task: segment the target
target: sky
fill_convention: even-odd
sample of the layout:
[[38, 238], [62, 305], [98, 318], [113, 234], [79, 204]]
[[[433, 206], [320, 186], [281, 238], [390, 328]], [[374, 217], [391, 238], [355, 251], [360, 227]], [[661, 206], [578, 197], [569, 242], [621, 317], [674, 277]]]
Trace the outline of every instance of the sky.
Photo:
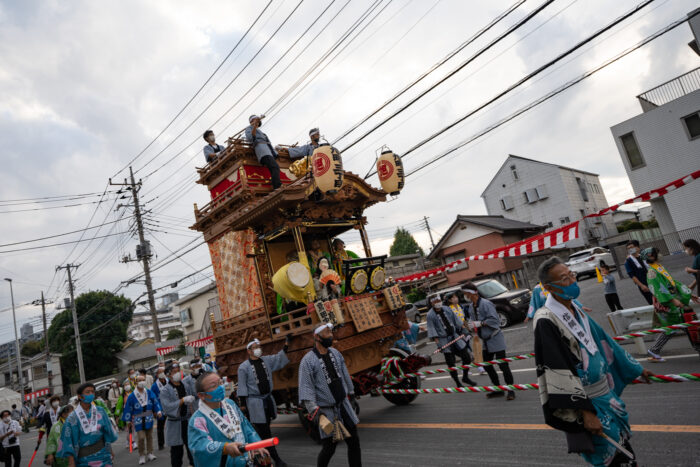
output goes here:
[[[47, 295], [49, 319], [56, 313], [54, 306], [68, 296], [65, 270], [56, 271], [57, 265], [80, 264], [74, 272], [76, 294], [97, 289], [116, 290], [121, 282], [141, 272], [139, 262], [120, 263], [123, 256], [135, 257], [132, 212], [130, 194], [108, 182], [123, 183], [130, 164], [143, 185], [139, 193], [147, 211], [147, 236], [158, 261], [186, 245], [199, 243], [202, 235], [187, 228], [193, 223], [193, 202], [203, 207], [210, 199], [205, 187], [195, 184], [195, 167], [204, 166], [202, 132], [211, 127], [221, 143], [247, 125], [248, 114], [266, 113], [263, 128], [275, 144], [306, 143], [308, 128], [320, 126], [322, 136], [341, 150], [411, 98], [417, 96], [540, 4], [530, 0], [360, 128], [336, 143], [338, 137], [513, 4], [509, 1], [409, 0], [309, 0], [168, 2], [110, 1], [0, 1], [0, 6], [0, 143], [3, 164], [0, 187], [0, 275], [13, 279], [15, 304], [22, 305]], [[598, 173], [610, 204], [634, 195], [608, 128], [642, 112], [634, 96], [698, 66], [698, 58], [687, 45], [693, 36], [687, 23], [572, 88], [407, 179], [404, 191], [395, 199], [366, 211], [374, 254], [388, 253], [393, 231], [400, 225], [409, 229], [424, 249], [429, 250], [429, 236], [418, 222], [427, 215], [436, 242], [458, 214], [487, 214], [480, 194], [509, 153]], [[557, 0], [523, 26], [342, 155], [345, 169], [363, 175], [371, 169], [376, 153], [386, 146], [400, 154], [638, 4], [640, 1]], [[408, 171], [681, 17], [698, 6], [693, 0], [658, 0], [552, 68], [404, 159]], [[191, 292], [211, 280], [210, 259], [204, 244], [153, 273], [153, 282], [160, 292]], [[13, 338], [9, 283], [0, 284], [0, 343]], [[17, 308], [18, 326], [29, 321], [39, 330], [41, 311], [35, 305]], [[146, 290], [141, 282], [117, 290], [134, 300]], [[343, 33], [370, 11], [346, 41], [325, 57]], [[107, 222], [103, 227], [35, 242], [10, 244], [75, 231]], [[210, 76], [210, 81], [175, 120], [167, 126]], [[350, 249], [361, 250], [358, 237], [346, 236]], [[6, 251], [80, 240], [85, 241], [22, 251]], [[190, 274], [173, 288], [168, 285]], [[368, 181], [379, 187], [376, 175]]]

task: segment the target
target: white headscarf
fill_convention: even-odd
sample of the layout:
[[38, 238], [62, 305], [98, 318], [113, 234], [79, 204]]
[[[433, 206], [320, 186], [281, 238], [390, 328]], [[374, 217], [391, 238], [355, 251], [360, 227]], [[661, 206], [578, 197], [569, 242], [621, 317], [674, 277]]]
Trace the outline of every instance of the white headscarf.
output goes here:
[[331, 323], [324, 323], [320, 325], [315, 329], [314, 334], [316, 335], [320, 333], [326, 328], [330, 329], [331, 331], [333, 328], [333, 324]]
[[259, 346], [260, 342], [257, 338], [255, 338], [247, 344], [246, 348], [249, 349], [250, 349], [253, 345], [258, 344]]

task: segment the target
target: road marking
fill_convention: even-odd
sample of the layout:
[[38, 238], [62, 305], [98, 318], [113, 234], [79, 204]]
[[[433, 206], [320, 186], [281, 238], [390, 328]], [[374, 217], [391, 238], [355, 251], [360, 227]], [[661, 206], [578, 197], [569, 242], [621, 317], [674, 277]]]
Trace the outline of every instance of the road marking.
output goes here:
[[[462, 430], [474, 429], [481, 430], [555, 430], [544, 424], [508, 424], [486, 423], [360, 423], [358, 427], [369, 429], [439, 429]], [[700, 433], [700, 425], [631, 425], [632, 431], [641, 432], [680, 433]], [[271, 425], [272, 428], [292, 428], [301, 427], [301, 425], [296, 423], [276, 423]]]
[[[695, 354], [684, 354], [686, 355], [669, 356], [664, 358], [668, 359], [691, 358], [695, 358], [698, 356]], [[426, 377], [424, 381], [438, 380], [445, 379], [451, 379], [451, 376], [448, 375], [444, 376]], [[511, 370], [511, 373], [517, 373], [522, 372], [533, 371], [537, 368], [531, 368]], [[646, 361], [648, 358], [636, 358], [637, 361]], [[486, 375], [486, 373], [474, 375], [473, 373], [470, 373], [470, 376], [479, 376]], [[497, 374], [502, 374], [502, 372], [497, 369]]]

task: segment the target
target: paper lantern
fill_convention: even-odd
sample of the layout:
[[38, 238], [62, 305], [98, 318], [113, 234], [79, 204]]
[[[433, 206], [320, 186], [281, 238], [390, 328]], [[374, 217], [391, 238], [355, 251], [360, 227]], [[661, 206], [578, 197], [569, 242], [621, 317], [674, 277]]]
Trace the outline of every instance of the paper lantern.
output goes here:
[[335, 193], [342, 187], [344, 174], [340, 152], [335, 148], [325, 142], [315, 149], [312, 155], [312, 172], [318, 189], [323, 193]]
[[403, 166], [401, 158], [396, 154], [389, 150], [382, 152], [378, 159], [376, 167], [378, 176], [383, 190], [393, 196], [398, 195], [403, 188], [405, 179]]
[[307, 287], [311, 280], [311, 276], [309, 271], [305, 266], [298, 262], [290, 262], [281, 267], [273, 276], [272, 280], [273, 284], [273, 289], [284, 298], [295, 301], [304, 303], [308, 303], [307, 292]]

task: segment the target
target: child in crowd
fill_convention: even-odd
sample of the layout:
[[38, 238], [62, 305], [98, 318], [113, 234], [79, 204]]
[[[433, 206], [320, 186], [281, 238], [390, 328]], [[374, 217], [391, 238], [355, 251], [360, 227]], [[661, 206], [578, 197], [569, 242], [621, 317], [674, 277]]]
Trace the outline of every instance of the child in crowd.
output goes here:
[[617, 310], [622, 310], [623, 308], [620, 302], [617, 292], [615, 279], [608, 266], [603, 263], [600, 267], [600, 271], [603, 278], [605, 299], [612, 313]]

